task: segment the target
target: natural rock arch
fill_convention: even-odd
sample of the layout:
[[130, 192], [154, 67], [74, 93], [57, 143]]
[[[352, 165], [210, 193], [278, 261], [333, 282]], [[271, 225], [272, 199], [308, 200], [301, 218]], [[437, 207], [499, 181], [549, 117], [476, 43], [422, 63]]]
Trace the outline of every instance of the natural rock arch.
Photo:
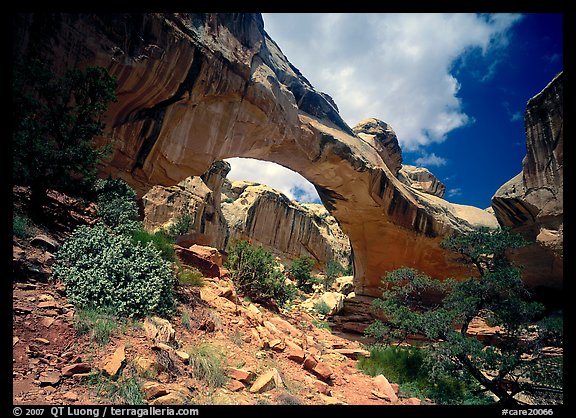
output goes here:
[[434, 277], [461, 277], [472, 273], [472, 269], [458, 262], [455, 255], [445, 251], [439, 245], [444, 235], [482, 225], [497, 226], [496, 218], [481, 209], [456, 205], [406, 186], [396, 178], [398, 166], [387, 154], [388, 145], [380, 143], [369, 131], [359, 136], [343, 122], [332, 99], [314, 88], [286, 58], [265, 32], [260, 14], [239, 14], [143, 14], [83, 15], [61, 14], [48, 16], [20, 15], [16, 26], [15, 48], [29, 52], [41, 45], [40, 51], [62, 68], [70, 66], [101, 65], [118, 78], [118, 101], [108, 110], [107, 131], [114, 140], [114, 153], [102, 171], [124, 178], [141, 193], [156, 184], [171, 185], [189, 176], [203, 174], [214, 161], [234, 157], [247, 157], [275, 162], [301, 174], [315, 186], [323, 202], [349, 237], [353, 249], [356, 293], [377, 296], [381, 277], [388, 271], [403, 266], [415, 267]]

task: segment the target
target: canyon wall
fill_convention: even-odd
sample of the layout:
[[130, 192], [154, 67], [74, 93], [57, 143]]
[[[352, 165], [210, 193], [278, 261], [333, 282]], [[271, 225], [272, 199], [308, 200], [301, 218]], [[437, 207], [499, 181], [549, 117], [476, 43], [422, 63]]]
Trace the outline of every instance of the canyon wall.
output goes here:
[[492, 205], [496, 217], [501, 225], [509, 227], [533, 243], [530, 246], [510, 252], [514, 261], [524, 267], [523, 277], [534, 287], [541, 291], [548, 289], [557, 291], [563, 289], [563, 73], [560, 73], [539, 93], [528, 101], [525, 114], [526, 147], [527, 153], [522, 163], [523, 171], [500, 187], [492, 198]]

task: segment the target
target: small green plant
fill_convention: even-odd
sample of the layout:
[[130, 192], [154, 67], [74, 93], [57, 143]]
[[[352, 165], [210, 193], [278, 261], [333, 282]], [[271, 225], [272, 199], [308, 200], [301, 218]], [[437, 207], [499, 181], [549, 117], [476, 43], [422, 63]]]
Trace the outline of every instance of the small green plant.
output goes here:
[[314, 265], [314, 260], [311, 258], [306, 256], [302, 256], [295, 259], [292, 263], [288, 270], [291, 276], [297, 283], [297, 287], [302, 290], [306, 292], [311, 292], [315, 283], [311, 275], [311, 272]]
[[331, 331], [331, 328], [328, 322], [326, 321], [314, 320], [312, 323], [315, 327], [321, 329], [325, 329], [329, 331]]
[[236, 331], [230, 335], [230, 340], [236, 345], [240, 347], [243, 343], [243, 338], [242, 340], [243, 334], [243, 333], [239, 331]]
[[134, 244], [140, 244], [144, 246], [149, 243], [160, 252], [160, 254], [164, 260], [171, 262], [175, 262], [175, 256], [174, 243], [163, 231], [151, 232], [146, 231], [141, 226], [131, 231], [131, 239]]
[[182, 315], [181, 318], [181, 322], [188, 331], [190, 331], [192, 330], [191, 319], [189, 314], [186, 310]]
[[235, 200], [232, 198], [227, 198], [222, 201], [224, 203], [230, 204], [234, 202]]
[[260, 246], [254, 247], [244, 240], [240, 240], [232, 245], [228, 248], [228, 259], [225, 265], [229, 270], [237, 292], [241, 292], [244, 296], [248, 296], [251, 300], [269, 305], [273, 300], [281, 307], [296, 296], [297, 291], [293, 285], [286, 283], [284, 276], [279, 270], [279, 264], [276, 262], [272, 253]]
[[75, 314], [74, 319], [74, 329], [78, 335], [82, 335], [89, 334], [90, 340], [102, 347], [107, 345], [113, 335], [118, 331], [119, 327], [118, 319], [113, 314], [110, 309], [98, 309], [91, 307], [83, 309], [78, 309]]
[[326, 315], [330, 312], [330, 308], [326, 302], [322, 300], [320, 301], [315, 303], [313, 308], [315, 312], [316, 312], [321, 315]]
[[30, 236], [31, 232], [30, 220], [26, 217], [15, 213], [13, 215], [13, 233], [16, 237], [24, 239]]
[[324, 283], [324, 290], [328, 290], [332, 285], [337, 277], [341, 277], [344, 273], [344, 269], [342, 265], [338, 262], [334, 260], [331, 260], [327, 263], [325, 272], [326, 276]]
[[190, 229], [192, 226], [192, 216], [188, 211], [179, 216], [174, 224], [170, 225], [167, 231], [166, 235], [171, 238], [175, 238], [189, 233]]
[[227, 381], [227, 377], [225, 371], [225, 358], [224, 354], [211, 344], [199, 344], [191, 349], [189, 353], [190, 357], [189, 364], [192, 370], [192, 373], [195, 378], [206, 382], [210, 388], [222, 387]]
[[193, 267], [186, 267], [180, 266], [177, 276], [178, 282], [179, 284], [184, 286], [201, 287], [205, 285], [203, 275], [197, 268]]
[[86, 380], [87, 386], [94, 390], [96, 395], [109, 399], [110, 403], [130, 405], [146, 405], [142, 387], [142, 382], [132, 365], [128, 365], [116, 382], [112, 380], [101, 372], [94, 374]]

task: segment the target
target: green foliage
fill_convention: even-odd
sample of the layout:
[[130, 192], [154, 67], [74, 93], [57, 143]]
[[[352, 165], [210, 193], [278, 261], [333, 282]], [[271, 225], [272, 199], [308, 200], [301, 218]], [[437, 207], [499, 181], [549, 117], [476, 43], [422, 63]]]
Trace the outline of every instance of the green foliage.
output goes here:
[[189, 353], [190, 357], [189, 364], [192, 370], [192, 374], [194, 378], [204, 381], [212, 388], [222, 387], [227, 381], [227, 377], [225, 372], [226, 358], [223, 353], [213, 346], [209, 344], [199, 344], [201, 345], [194, 346]]
[[116, 382], [106, 376], [102, 371], [89, 378], [86, 383], [93, 389], [96, 395], [105, 397], [109, 399], [111, 403], [115, 404], [136, 405], [147, 405], [144, 397], [141, 379], [137, 375], [133, 366], [129, 365]]
[[321, 329], [325, 329], [329, 331], [331, 331], [331, 328], [328, 322], [324, 321], [313, 321], [312, 324], [317, 328]]
[[187, 234], [190, 230], [192, 226], [192, 216], [189, 212], [185, 212], [177, 218], [176, 222], [169, 227], [166, 233], [167, 236], [173, 239], [180, 236]]
[[306, 292], [311, 292], [315, 283], [311, 275], [311, 272], [314, 265], [314, 260], [311, 258], [306, 256], [302, 256], [294, 259], [289, 269], [289, 273], [294, 280], [296, 280], [298, 288]]
[[[529, 392], [533, 395], [543, 381], [527, 380], [526, 376], [541, 377], [546, 369], [553, 378], [543, 379], [551, 386], [545, 389], [561, 390], [561, 369], [548, 361], [542, 350], [546, 346], [562, 346], [561, 324], [557, 318], [538, 322], [542, 317], [544, 310], [542, 305], [529, 299], [529, 293], [523, 286], [519, 269], [509, 263], [506, 257], [506, 248], [517, 248], [525, 244], [524, 240], [504, 229], [495, 231], [481, 229], [465, 236], [451, 237], [444, 241], [444, 246], [457, 252], [476, 266], [480, 274], [479, 278], [473, 277], [458, 281], [454, 280], [437, 281], [412, 269], [402, 268], [389, 273], [383, 281], [383, 297], [375, 300], [373, 305], [386, 317], [386, 322], [376, 321], [367, 329], [367, 333], [381, 342], [388, 343], [405, 340], [411, 335], [420, 335], [433, 342], [427, 359], [430, 363], [431, 377], [437, 380], [457, 376], [462, 380], [473, 380], [496, 395], [502, 404], [515, 404], [514, 395], [521, 392]], [[488, 346], [467, 332], [472, 319], [482, 317], [488, 324], [502, 328], [497, 339]], [[543, 367], [543, 362], [554, 368]]]
[[159, 252], [160, 256], [165, 260], [169, 262], [174, 262], [176, 259], [174, 247], [174, 243], [163, 231], [151, 232], [146, 231], [140, 225], [136, 229], [132, 230], [130, 237], [131, 241], [134, 245], [139, 245], [143, 247], [150, 245]]
[[489, 403], [490, 399], [483, 396], [475, 395], [479, 385], [457, 376], [445, 376], [433, 378], [430, 371], [432, 366], [429, 360], [429, 350], [423, 348], [409, 347], [394, 347], [377, 344], [370, 347], [370, 357], [358, 359], [357, 367], [365, 373], [374, 376], [382, 374], [389, 380], [400, 384], [400, 395], [417, 397], [422, 399], [429, 398], [438, 404], [478, 404]]
[[181, 322], [184, 327], [189, 331], [191, 331], [192, 327], [191, 322], [190, 323], [191, 319], [190, 316], [188, 312], [184, 312], [181, 317]]
[[111, 310], [106, 308], [96, 309], [93, 307], [87, 307], [85, 308], [77, 309], [74, 318], [74, 329], [78, 335], [82, 335], [89, 334], [90, 340], [102, 347], [107, 345], [113, 335], [118, 331], [119, 325], [118, 320]]
[[322, 315], [326, 315], [330, 312], [330, 308], [324, 300], [315, 303], [313, 308], [318, 314]]
[[179, 284], [185, 286], [201, 287], [205, 285], [204, 278], [203, 280], [203, 275], [197, 268], [193, 267], [187, 267], [179, 266], [177, 275], [177, 279]]
[[108, 178], [106, 179], [98, 179], [95, 183], [94, 190], [97, 194], [97, 214], [103, 223], [113, 229], [116, 233], [129, 234], [138, 228], [138, 208], [136, 202], [136, 193], [124, 180]]
[[24, 239], [24, 238], [28, 238], [31, 234], [32, 229], [31, 222], [26, 216], [20, 215], [16, 213], [13, 213], [13, 233], [16, 237]]
[[251, 246], [247, 241], [242, 240], [232, 244], [228, 250], [228, 259], [225, 266], [230, 270], [231, 277], [238, 291], [248, 296], [251, 300], [260, 302], [266, 304], [273, 300], [280, 306], [283, 306], [296, 296], [296, 290], [293, 285], [287, 284], [283, 275], [279, 270], [279, 265], [275, 260], [272, 254], [261, 246], [255, 247]]
[[232, 198], [227, 198], [225, 199], [221, 202], [229, 204], [234, 202], [235, 200]]
[[93, 227], [80, 226], [55, 254], [56, 261], [53, 268], [53, 276], [62, 279], [66, 286], [68, 299], [79, 308], [93, 307], [98, 309], [110, 307], [117, 316], [140, 317], [155, 312], [162, 314], [168, 314], [172, 312], [174, 301], [173, 293], [174, 277], [169, 263], [162, 259], [160, 252], [151, 245], [134, 245], [127, 236], [111, 234], [104, 225], [100, 224]]
[[16, 183], [31, 186], [32, 196], [31, 205], [36, 204], [48, 187], [71, 192], [80, 191], [96, 179], [96, 169], [99, 162], [109, 151], [108, 147], [94, 147], [93, 137], [103, 134], [104, 124], [101, 120], [109, 102], [115, 101], [116, 80], [102, 67], [88, 67], [84, 69], [68, 69], [62, 77], [55, 76], [44, 62], [33, 60], [26, 62], [16, 62], [13, 73], [13, 176]]
[[324, 290], [328, 290], [332, 285], [337, 277], [343, 276], [345, 271], [344, 267], [338, 262], [334, 260], [331, 260], [327, 263], [325, 272], [326, 276], [324, 283]]

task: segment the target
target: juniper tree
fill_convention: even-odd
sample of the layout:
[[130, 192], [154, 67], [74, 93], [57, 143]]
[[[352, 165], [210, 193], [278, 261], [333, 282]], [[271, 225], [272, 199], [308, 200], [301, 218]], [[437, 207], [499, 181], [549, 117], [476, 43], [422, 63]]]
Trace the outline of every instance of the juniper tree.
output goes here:
[[[545, 347], [562, 345], [562, 317], [544, 317], [544, 305], [532, 300], [529, 292], [523, 285], [519, 268], [511, 264], [506, 254], [508, 249], [522, 247], [528, 242], [506, 229], [491, 230], [483, 228], [472, 233], [446, 238], [441, 245], [454, 251], [477, 267], [479, 275], [462, 280], [437, 281], [411, 268], [402, 268], [388, 273], [383, 280], [383, 296], [374, 301], [374, 307], [382, 313], [387, 321], [375, 321], [366, 332], [380, 342], [403, 341], [410, 336], [419, 335], [425, 337], [430, 355], [430, 369], [433, 376], [458, 375], [463, 379], [474, 380], [497, 397], [500, 404], [518, 404], [515, 395], [522, 393], [541, 396], [545, 393], [562, 393], [562, 356], [545, 356]], [[484, 342], [468, 332], [474, 318], [482, 318], [489, 326], [498, 327], [493, 339]]]

